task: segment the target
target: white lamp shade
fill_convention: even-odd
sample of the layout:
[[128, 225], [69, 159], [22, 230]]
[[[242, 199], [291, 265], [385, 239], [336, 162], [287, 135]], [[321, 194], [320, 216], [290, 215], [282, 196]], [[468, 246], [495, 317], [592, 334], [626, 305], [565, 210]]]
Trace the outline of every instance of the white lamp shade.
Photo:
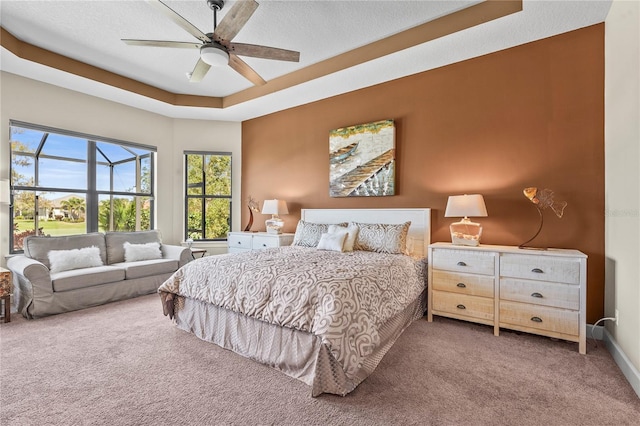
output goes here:
[[203, 61], [208, 64], [212, 66], [223, 66], [229, 64], [229, 54], [223, 49], [219, 47], [212, 45], [205, 45], [200, 48], [200, 56]]
[[467, 195], [449, 196], [445, 212], [445, 217], [487, 217], [487, 212], [484, 201], [483, 196], [479, 194], [473, 194], [471, 195]]
[[288, 214], [288, 210], [286, 202], [282, 200], [272, 199], [274, 200], [265, 200], [263, 204], [262, 214], [270, 214], [275, 215], [284, 214]]

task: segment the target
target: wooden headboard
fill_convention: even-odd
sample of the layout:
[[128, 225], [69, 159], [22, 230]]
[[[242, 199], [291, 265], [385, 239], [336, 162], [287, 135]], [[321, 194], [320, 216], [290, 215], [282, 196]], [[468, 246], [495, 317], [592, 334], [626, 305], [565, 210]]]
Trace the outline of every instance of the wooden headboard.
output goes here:
[[412, 222], [409, 229], [407, 245], [411, 255], [423, 257], [426, 256], [427, 248], [431, 241], [431, 209], [427, 208], [391, 208], [387, 209], [302, 209], [301, 214], [301, 219], [308, 222], [333, 224], [334, 223], [349, 222], [399, 224], [409, 221]]

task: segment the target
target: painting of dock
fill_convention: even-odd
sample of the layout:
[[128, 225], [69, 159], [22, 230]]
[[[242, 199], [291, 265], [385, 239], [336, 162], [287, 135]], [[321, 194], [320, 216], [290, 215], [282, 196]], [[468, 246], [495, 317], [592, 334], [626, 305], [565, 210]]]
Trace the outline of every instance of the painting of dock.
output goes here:
[[395, 128], [393, 120], [383, 120], [375, 122], [336, 129], [331, 131], [329, 137], [330, 197], [375, 196], [388, 196], [395, 195]]

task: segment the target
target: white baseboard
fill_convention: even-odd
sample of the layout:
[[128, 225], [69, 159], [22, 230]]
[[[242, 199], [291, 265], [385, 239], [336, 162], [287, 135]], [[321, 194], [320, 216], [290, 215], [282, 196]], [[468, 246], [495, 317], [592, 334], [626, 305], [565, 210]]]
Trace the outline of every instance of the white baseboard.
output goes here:
[[587, 324], [587, 334], [588, 338], [594, 337], [593, 338], [604, 341], [605, 345], [623, 374], [630, 384], [636, 394], [640, 397], [640, 371], [634, 366], [610, 333], [602, 326], [594, 326]]

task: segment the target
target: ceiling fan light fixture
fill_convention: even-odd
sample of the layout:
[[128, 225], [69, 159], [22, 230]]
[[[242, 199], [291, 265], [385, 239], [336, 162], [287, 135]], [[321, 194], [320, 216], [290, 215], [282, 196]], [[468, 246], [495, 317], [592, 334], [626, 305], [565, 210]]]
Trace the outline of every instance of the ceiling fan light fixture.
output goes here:
[[203, 45], [200, 49], [200, 55], [202, 60], [206, 63], [212, 66], [216, 67], [228, 65], [229, 61], [229, 55], [227, 51], [220, 47], [213, 45]]

